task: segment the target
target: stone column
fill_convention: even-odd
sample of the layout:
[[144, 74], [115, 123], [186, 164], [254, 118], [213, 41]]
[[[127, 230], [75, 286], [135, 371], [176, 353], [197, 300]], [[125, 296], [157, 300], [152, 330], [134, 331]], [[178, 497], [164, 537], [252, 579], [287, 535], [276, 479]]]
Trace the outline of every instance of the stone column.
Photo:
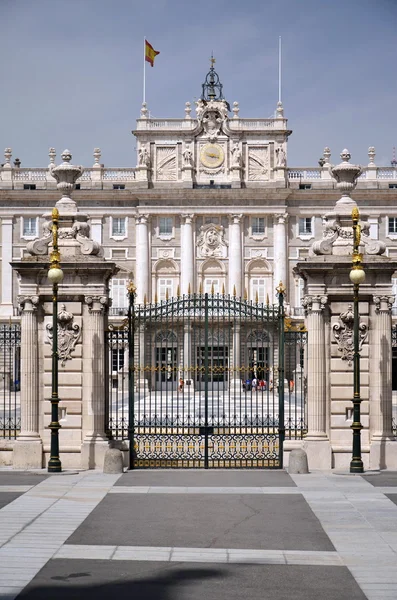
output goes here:
[[13, 226], [13, 217], [8, 218], [2, 218], [1, 225], [2, 252], [1, 273], [2, 292], [0, 310], [0, 315], [9, 317], [13, 315], [12, 288], [12, 268], [10, 264], [12, 260], [13, 238], [12, 240]]
[[309, 295], [302, 300], [306, 310], [306, 325], [308, 333], [307, 351], [308, 355], [307, 376], [307, 421], [308, 432], [304, 441], [304, 446], [308, 454], [309, 468], [320, 469], [331, 469], [331, 447], [327, 432], [327, 409], [326, 402], [327, 396], [326, 387], [327, 383], [326, 378], [325, 316], [324, 312], [327, 302], [327, 296]]
[[135, 264], [136, 272], [137, 304], [141, 304], [145, 302], [145, 297], [147, 302], [149, 301], [149, 276], [150, 272], [149, 265], [149, 244], [148, 225], [149, 215], [136, 215], [136, 259]]
[[237, 297], [241, 297], [242, 293], [241, 286], [242, 288], [242, 250], [241, 227], [241, 223], [243, 216], [242, 214], [234, 214], [229, 216], [229, 294], [233, 295], [235, 291]]
[[21, 431], [14, 446], [13, 455], [13, 466], [17, 469], [40, 469], [43, 465], [43, 450], [42, 441], [39, 434], [39, 408], [38, 343], [37, 308], [39, 296], [18, 296], [18, 302], [22, 308], [21, 321], [21, 380], [20, 387], [21, 423]]
[[391, 331], [392, 323], [391, 312], [394, 296], [373, 296], [373, 304], [371, 312], [371, 339], [370, 384], [370, 399], [369, 403], [370, 419], [370, 469], [376, 469], [397, 468], [397, 456], [394, 447], [387, 450], [386, 446], [391, 443], [395, 444], [392, 428], [392, 356]]
[[83, 355], [83, 441], [81, 454], [82, 468], [103, 468], [104, 454], [108, 446], [108, 440], [105, 431], [105, 354], [107, 350], [105, 346], [105, 310], [108, 300], [107, 296], [85, 296], [85, 303], [88, 308], [88, 312], [85, 316], [83, 334], [84, 338]]
[[[286, 213], [274, 215], [274, 246], [273, 250], [274, 260], [274, 283], [273, 287], [276, 288], [281, 281], [288, 290], [287, 248], [286, 224], [288, 216]], [[276, 294], [275, 289], [274, 289], [272, 294]]]
[[189, 286], [192, 294], [195, 288], [194, 281], [194, 253], [193, 224], [194, 214], [182, 214], [181, 217], [181, 294], [188, 294]]

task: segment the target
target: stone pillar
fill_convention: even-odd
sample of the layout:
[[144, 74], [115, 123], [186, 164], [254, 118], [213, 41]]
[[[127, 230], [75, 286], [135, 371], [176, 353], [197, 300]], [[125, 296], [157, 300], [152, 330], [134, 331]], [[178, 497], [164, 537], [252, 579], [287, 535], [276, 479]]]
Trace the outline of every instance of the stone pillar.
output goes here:
[[[370, 399], [369, 403], [370, 419], [370, 469], [395, 469], [397, 465], [397, 456], [394, 448], [395, 444], [392, 428], [392, 380], [391, 329], [392, 325], [391, 310], [394, 297], [386, 296], [373, 296], [373, 304], [371, 308], [371, 339], [370, 384]], [[386, 448], [390, 443], [394, 444], [393, 448]]]
[[241, 297], [242, 293], [241, 287], [242, 285], [242, 250], [241, 227], [241, 223], [243, 216], [242, 214], [229, 215], [229, 294], [234, 295], [234, 289], [237, 297]]
[[[286, 225], [288, 215], [285, 213], [274, 215], [274, 246], [273, 250], [274, 256], [274, 289], [278, 286], [281, 281], [288, 290], [287, 250]], [[272, 293], [276, 294], [275, 289]]]
[[37, 307], [39, 300], [38, 296], [19, 296], [18, 301], [22, 308], [21, 321], [21, 382], [20, 386], [21, 422], [21, 430], [13, 449], [13, 468], [18, 469], [40, 469], [43, 465], [43, 447], [39, 432], [39, 418], [38, 351]]
[[3, 218], [1, 223], [2, 255], [1, 274], [2, 292], [0, 310], [0, 316], [13, 316], [12, 287], [12, 268], [10, 264], [12, 261], [12, 255], [13, 241], [12, 237], [13, 229], [13, 218]]
[[307, 351], [308, 355], [307, 376], [307, 420], [308, 432], [304, 441], [304, 446], [309, 458], [309, 468], [314, 469], [331, 469], [331, 447], [327, 432], [326, 380], [326, 354], [325, 339], [326, 335], [324, 310], [327, 303], [327, 296], [313, 295], [307, 295], [303, 301], [307, 314], [306, 323], [308, 335]]
[[137, 304], [142, 304], [146, 301], [149, 301], [149, 254], [148, 215], [136, 215], [136, 272]]
[[189, 286], [192, 294], [195, 288], [194, 283], [194, 255], [193, 224], [194, 214], [182, 214], [181, 217], [181, 294], [188, 294]]
[[82, 468], [103, 468], [104, 453], [108, 447], [108, 440], [105, 433], [105, 351], [106, 351], [104, 334], [105, 326], [105, 307], [108, 301], [107, 296], [85, 296], [85, 303], [88, 307], [88, 315], [86, 315], [85, 324], [83, 331], [84, 340], [83, 355], [83, 441], [81, 453], [81, 462]]

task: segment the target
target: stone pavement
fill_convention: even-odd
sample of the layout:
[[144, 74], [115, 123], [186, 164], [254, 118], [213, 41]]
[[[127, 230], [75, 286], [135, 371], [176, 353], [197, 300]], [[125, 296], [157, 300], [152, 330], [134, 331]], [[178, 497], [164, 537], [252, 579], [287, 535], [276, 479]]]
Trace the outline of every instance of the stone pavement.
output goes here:
[[285, 471], [134, 471], [119, 476], [90, 472], [49, 476], [3, 470], [0, 474], [0, 598], [28, 600], [104, 599], [113, 596], [119, 600], [139, 598], [145, 600], [223, 600], [291, 598], [298, 600], [376, 600], [397, 598], [397, 473], [386, 472], [362, 477], [315, 472], [308, 475], [289, 476]]

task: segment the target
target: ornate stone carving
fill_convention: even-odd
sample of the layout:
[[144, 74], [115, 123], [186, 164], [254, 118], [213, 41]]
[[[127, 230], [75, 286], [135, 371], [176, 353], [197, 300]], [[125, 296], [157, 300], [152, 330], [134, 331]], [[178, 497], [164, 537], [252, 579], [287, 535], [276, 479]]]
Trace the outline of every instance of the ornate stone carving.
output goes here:
[[224, 227], [212, 224], [208, 224], [200, 227], [200, 232], [197, 240], [198, 256], [203, 258], [212, 257], [225, 258], [227, 255], [227, 244], [224, 238]]
[[250, 147], [248, 150], [248, 179], [252, 181], [259, 180], [269, 180], [269, 154], [267, 146], [258, 146], [256, 147]]
[[232, 160], [231, 163], [232, 168], [239, 168], [241, 167], [242, 157], [241, 151], [238, 143], [236, 142], [233, 147], [231, 151]]
[[227, 119], [228, 106], [225, 100], [212, 100], [205, 102], [201, 99], [195, 102], [197, 119], [199, 122], [199, 126], [203, 128], [204, 136], [208, 138], [210, 142], [215, 142], [222, 130], [224, 124]]
[[156, 149], [156, 179], [159, 181], [175, 181], [177, 178], [176, 146], [157, 146]]
[[360, 166], [351, 164], [349, 162], [351, 155], [347, 149], [344, 149], [340, 155], [343, 162], [331, 169], [332, 174], [337, 181], [336, 188], [342, 191], [342, 198], [336, 204], [355, 204], [350, 196], [350, 192], [354, 190], [358, 178], [361, 174], [362, 170]]
[[330, 164], [330, 162], [331, 152], [329, 147], [325, 147], [323, 152], [323, 156], [324, 160], [325, 161], [323, 166], [329, 166]]
[[94, 159], [94, 167], [100, 167], [100, 161], [99, 163], [101, 156], [101, 152], [100, 148], [95, 148], [93, 153]]
[[275, 165], [279, 168], [283, 168], [286, 167], [286, 154], [282, 144], [280, 144], [280, 146], [275, 151], [277, 159], [277, 165]]
[[183, 155], [184, 163], [183, 168], [191, 169], [193, 165], [193, 157], [192, 152], [189, 145], [186, 145], [185, 150], [184, 148]]
[[138, 155], [138, 162], [139, 166], [143, 166], [149, 168], [150, 166], [150, 156], [148, 151], [145, 145], [143, 145], [139, 148]]
[[[60, 310], [57, 315], [58, 341], [58, 353], [62, 366], [64, 366], [67, 360], [72, 359], [71, 355], [81, 335], [81, 328], [77, 323], [73, 323], [74, 318], [72, 313], [67, 312], [65, 304], [61, 304]], [[53, 336], [53, 326], [51, 322], [46, 325], [46, 330], [48, 342], [51, 343]]]
[[375, 151], [375, 147], [372, 146], [368, 148], [368, 152], [369, 162], [368, 166], [371, 167], [375, 166], [375, 162], [374, 161], [376, 153]]
[[[342, 354], [341, 358], [348, 361], [349, 366], [351, 365], [354, 357], [354, 317], [352, 304], [348, 304], [348, 310], [340, 315], [340, 322], [333, 325], [332, 330], [336, 341], [338, 345], [338, 349]], [[368, 330], [367, 325], [363, 322], [359, 322], [359, 350], [361, 350], [363, 344], [368, 334]]]
[[50, 149], [49, 147], [49, 154], [50, 161], [49, 168], [50, 170], [55, 167], [55, 164], [56, 152], [55, 148], [51, 147]]
[[188, 100], [185, 104], [185, 118], [187, 119], [191, 119], [191, 104]]
[[383, 295], [385, 296], [375, 296], [373, 297], [373, 301], [375, 305], [375, 312], [378, 314], [382, 312], [385, 313], [390, 313], [393, 305], [394, 303], [395, 297], [393, 296], [389, 296]]
[[[86, 296], [85, 298], [85, 302], [88, 306], [88, 309], [90, 313], [94, 310], [96, 310], [102, 313], [104, 312], [105, 308], [108, 304], [109, 299], [105, 296]], [[94, 304], [96, 305], [94, 308]]]
[[312, 312], [322, 312], [325, 307], [327, 303], [327, 296], [323, 295], [322, 296], [318, 295], [312, 296], [307, 294], [302, 301], [302, 306], [304, 307], [306, 315]]
[[25, 304], [27, 303], [29, 304], [28, 308], [30, 309], [28, 310], [36, 310], [39, 303], [39, 296], [35, 295], [30, 296], [26, 295], [20, 295], [18, 296], [17, 297], [17, 302], [19, 306], [20, 311], [22, 312], [25, 308]]
[[233, 104], [233, 118], [235, 119], [239, 118], [239, 103], [236, 101], [234, 101]]
[[4, 166], [6, 167], [10, 167], [11, 165], [10, 163], [12, 155], [12, 149], [10, 148], [5, 148], [4, 153], [5, 161]]

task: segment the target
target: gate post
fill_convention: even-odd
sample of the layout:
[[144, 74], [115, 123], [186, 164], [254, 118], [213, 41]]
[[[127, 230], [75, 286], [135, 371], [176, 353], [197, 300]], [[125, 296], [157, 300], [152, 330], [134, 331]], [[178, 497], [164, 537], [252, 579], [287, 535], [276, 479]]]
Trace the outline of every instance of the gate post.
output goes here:
[[279, 286], [275, 289], [278, 293], [279, 307], [278, 313], [279, 339], [278, 375], [278, 387], [279, 409], [278, 430], [279, 428], [279, 446], [280, 468], [283, 468], [283, 448], [285, 436], [284, 396], [284, 345], [285, 341], [284, 324], [284, 298], [285, 288], [280, 280]]
[[134, 391], [135, 381], [134, 382], [135, 351], [134, 342], [135, 326], [134, 301], [136, 292], [136, 288], [132, 282], [129, 282], [127, 287], [129, 300], [128, 315], [128, 416], [129, 461], [129, 469], [134, 469], [134, 458], [135, 454], [134, 449]]

